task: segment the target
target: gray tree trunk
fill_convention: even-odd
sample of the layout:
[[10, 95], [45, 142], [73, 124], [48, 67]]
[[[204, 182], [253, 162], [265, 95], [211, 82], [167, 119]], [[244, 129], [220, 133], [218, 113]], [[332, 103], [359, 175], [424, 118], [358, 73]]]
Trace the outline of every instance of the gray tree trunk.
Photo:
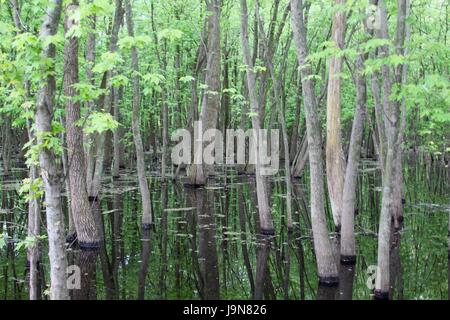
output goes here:
[[330, 238], [329, 240], [324, 207], [324, 194], [322, 153], [321, 128], [317, 111], [316, 99], [314, 89], [314, 84], [310, 78], [311, 72], [310, 68], [306, 63], [306, 58], [308, 54], [306, 35], [306, 29], [302, 12], [303, 8], [303, 0], [291, 0], [291, 13], [292, 25], [298, 60], [301, 72], [307, 130], [309, 155], [311, 190], [311, 218], [315, 252], [317, 261], [319, 280], [320, 283], [334, 285], [338, 284], [338, 270], [332, 252]]
[[[198, 133], [201, 137], [205, 131], [209, 129], [216, 129], [220, 106], [221, 86], [220, 78], [221, 74], [220, 26], [220, 16], [221, 0], [210, 0], [207, 2], [208, 20], [207, 60], [205, 83], [207, 87], [203, 92], [202, 106], [199, 121], [201, 125]], [[191, 166], [190, 181], [191, 185], [204, 185], [206, 182], [206, 176], [214, 174], [212, 165], [205, 165], [195, 164]], [[203, 143], [198, 149], [198, 153], [193, 156], [200, 161], [203, 156]]]
[[364, 69], [364, 57], [362, 54], [357, 58], [356, 81], [356, 91], [357, 89], [356, 107], [353, 122], [349, 147], [348, 161], [345, 175], [345, 179], [342, 200], [341, 223], [341, 247], [340, 252], [341, 258], [341, 262], [345, 264], [352, 264], [356, 262], [356, 251], [354, 227], [354, 217], [356, 198], [356, 189], [361, 148], [364, 124], [365, 112], [367, 96], [366, 87], [366, 79], [362, 72]]
[[[114, 179], [120, 177], [119, 173], [122, 156], [121, 151], [121, 141], [120, 143], [121, 135], [121, 128], [116, 128], [113, 133], [113, 151], [114, 157], [112, 175]], [[114, 120], [120, 123], [121, 119], [120, 110], [120, 97], [119, 88], [114, 88], [113, 100], [114, 116]]]
[[[105, 147], [106, 133], [104, 132], [97, 135], [96, 147], [96, 151], [94, 167], [90, 172], [88, 169], [88, 175], [92, 174], [92, 177], [88, 176], [88, 190], [90, 198], [93, 199], [97, 198], [101, 187], [101, 180], [103, 175]], [[118, 34], [122, 23], [124, 11], [122, 7], [122, 0], [115, 0], [115, 11], [109, 46], [110, 52], [117, 52]], [[105, 75], [105, 87], [109, 87], [109, 93], [106, 93], [104, 99], [104, 111], [109, 113], [110, 112], [113, 99], [112, 92], [112, 86], [107, 85], [112, 75], [112, 71], [107, 71]]]
[[[390, 291], [390, 269], [389, 271], [391, 228], [391, 221], [393, 217], [393, 208], [396, 202], [396, 194], [394, 193], [396, 181], [397, 171], [401, 169], [401, 165], [396, 164], [396, 159], [401, 156], [401, 141], [403, 134], [405, 113], [403, 111], [400, 117], [404, 118], [399, 122], [400, 112], [399, 104], [390, 99], [392, 87], [392, 82], [390, 68], [387, 64], [382, 65], [383, 89], [383, 100], [384, 122], [387, 141], [387, 149], [383, 177], [383, 185], [382, 200], [378, 238], [378, 269], [375, 286], [375, 299], [388, 299]], [[378, 3], [380, 15], [380, 28], [377, 34], [377, 38], [389, 39], [386, 3], [381, 0]], [[407, 10], [407, 0], [398, 0], [397, 24], [397, 28], [405, 29]], [[379, 48], [381, 58], [386, 58], [389, 54], [389, 47], [386, 45]], [[397, 44], [403, 47], [405, 38], [403, 33], [402, 39], [397, 39]]]
[[[133, 107], [132, 114], [132, 125], [133, 137], [136, 153], [138, 177], [143, 209], [142, 226], [145, 229], [150, 229], [152, 222], [152, 213], [150, 193], [146, 176], [143, 145], [140, 129], [140, 83], [138, 74], [139, 70], [138, 52], [136, 47], [132, 46], [131, 50], [132, 68], [135, 72], [132, 79], [133, 85], [133, 98], [132, 103]], [[130, 37], [134, 37], [134, 29], [131, 4], [130, 5], [130, 0], [126, 0], [125, 4], [126, 18], [128, 34]]]
[[[272, 216], [270, 211], [267, 193], [266, 182], [261, 173], [261, 164], [258, 159], [260, 152], [261, 142], [259, 138], [260, 124], [260, 120], [258, 116], [253, 116], [251, 119], [253, 131], [254, 146], [253, 150], [248, 151], [254, 153], [256, 161], [255, 168], [255, 174], [257, 194], [257, 199], [261, 230], [261, 233], [266, 234], [274, 234], [274, 230]], [[247, 67], [246, 76], [247, 74], [247, 83], [251, 110], [254, 115], [260, 115], [260, 110], [256, 94], [256, 83], [254, 70], [250, 52], [248, 34], [248, 13], [246, 0], [241, 0], [241, 37], [243, 50], [244, 60]]]
[[[345, 165], [345, 161], [342, 147], [341, 126], [341, 86], [342, 56], [336, 54], [330, 58], [327, 103], [327, 123], [326, 146], [326, 171], [327, 183], [334, 223], [337, 229], [340, 230], [341, 208], [343, 191], [344, 187]], [[341, 9], [336, 12], [333, 18], [332, 31], [332, 40], [338, 49], [343, 49], [346, 18], [346, 12]], [[335, 0], [335, 6], [341, 6], [345, 5], [346, 0]]]
[[[69, 299], [66, 281], [67, 260], [65, 246], [65, 240], [64, 219], [61, 207], [61, 169], [54, 151], [48, 148], [40, 148], [39, 160], [41, 169], [41, 174], [44, 184], [49, 248], [50, 272], [50, 298], [53, 300], [65, 300]], [[50, 70], [43, 70], [48, 75], [40, 88], [38, 94], [35, 117], [38, 141], [39, 146], [43, 144], [45, 135], [49, 134], [51, 130], [56, 82], [53, 73], [47, 72]], [[40, 33], [41, 38], [55, 35], [57, 31], [62, 9], [62, 0], [52, 0], [47, 9]], [[56, 48], [52, 43], [43, 48], [42, 55], [43, 59], [55, 59]], [[55, 68], [52, 63], [51, 69]]]
[[[40, 252], [40, 243], [37, 238], [40, 234], [40, 208], [39, 200], [36, 196], [35, 192], [30, 188], [30, 199], [28, 203], [28, 220], [27, 233], [28, 237], [33, 237], [36, 241], [27, 248], [27, 257], [29, 265], [29, 296], [30, 300], [37, 300], [41, 297], [39, 270], [40, 261], [41, 257]], [[11, 0], [10, 2], [14, 24], [20, 33], [25, 31], [22, 25], [20, 15], [20, 8], [17, 0]], [[37, 166], [32, 163], [29, 168], [29, 178], [32, 184], [38, 178], [39, 174]], [[32, 142], [34, 138], [34, 134], [32, 130], [32, 123], [30, 119], [27, 120], [26, 128], [28, 136], [28, 141]], [[30, 83], [27, 79], [24, 83], [26, 99], [29, 99]]]
[[[280, 83], [276, 76], [273, 64], [271, 60], [267, 58], [266, 63], [267, 67], [268, 65], [270, 75], [272, 80], [274, 90], [276, 109], [278, 115], [278, 119], [281, 125], [282, 131], [282, 136], [284, 156], [284, 163], [286, 186], [286, 198], [287, 220], [288, 230], [290, 234], [293, 230], [292, 207], [292, 191], [291, 172], [289, 160], [289, 155], [290, 155], [288, 138], [287, 133], [286, 123], [282, 106], [280, 88]], [[256, 2], [256, 14], [259, 24], [260, 36], [262, 39], [263, 46], [265, 51], [269, 53], [269, 51], [268, 42], [264, 33], [264, 28], [262, 19], [259, 13], [259, 6]]]

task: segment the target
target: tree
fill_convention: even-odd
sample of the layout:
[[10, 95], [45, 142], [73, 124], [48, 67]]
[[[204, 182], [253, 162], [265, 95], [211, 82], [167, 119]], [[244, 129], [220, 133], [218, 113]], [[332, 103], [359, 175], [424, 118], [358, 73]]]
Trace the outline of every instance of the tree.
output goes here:
[[[330, 57], [327, 102], [327, 124], [326, 147], [326, 164], [327, 182], [331, 205], [334, 223], [337, 230], [340, 230], [341, 208], [342, 198], [344, 186], [345, 166], [345, 161], [342, 148], [341, 127], [341, 86], [342, 56], [337, 54]], [[346, 5], [346, 0], [336, 0], [335, 4], [338, 9], [333, 17], [332, 32], [332, 39], [337, 50], [342, 50], [344, 45], [344, 41], [346, 13], [342, 7]]]
[[356, 106], [353, 122], [349, 147], [347, 167], [346, 166], [344, 185], [342, 197], [341, 223], [342, 227], [341, 232], [341, 248], [340, 246], [341, 263], [348, 264], [352, 264], [356, 263], [356, 248], [354, 227], [356, 196], [356, 188], [358, 172], [358, 167], [360, 156], [365, 114], [365, 106], [367, 102], [367, 98], [366, 79], [363, 73], [364, 61], [365, 59], [364, 54], [360, 54], [357, 59], [357, 67], [355, 73], [357, 91]]
[[[145, 229], [150, 229], [152, 222], [152, 211], [150, 194], [145, 172], [144, 152], [140, 129], [140, 104], [141, 100], [140, 93], [139, 66], [139, 57], [137, 48], [133, 45], [131, 49], [132, 69], [134, 72], [132, 76], [133, 88], [133, 98], [132, 102], [133, 106], [132, 115], [132, 129], [137, 161], [137, 166], [139, 186], [142, 202], [143, 209], [142, 226]], [[131, 3], [127, 0], [125, 3], [126, 18], [128, 34], [130, 37], [134, 37], [134, 28]]]
[[259, 132], [261, 128], [259, 116], [260, 110], [256, 95], [256, 84], [254, 71], [250, 51], [248, 37], [248, 12], [246, 0], [241, 0], [241, 38], [243, 51], [244, 61], [246, 65], [247, 86], [249, 95], [251, 112], [254, 116], [251, 117], [254, 146], [249, 152], [253, 152], [255, 156], [255, 174], [257, 194], [258, 209], [260, 221], [261, 231], [264, 234], [273, 235], [274, 231], [273, 223], [268, 201], [266, 182], [262, 174], [261, 161], [259, 158], [262, 145], [260, 141]]
[[66, 7], [66, 13], [64, 27], [67, 40], [64, 49], [64, 92], [66, 100], [66, 134], [68, 153], [68, 168], [71, 199], [71, 212], [73, 216], [78, 242], [81, 248], [97, 248], [99, 245], [99, 239], [98, 230], [89, 204], [86, 179], [86, 168], [83, 143], [83, 133], [82, 129], [78, 124], [81, 118], [80, 104], [77, 100], [76, 86], [79, 82], [78, 69], [78, 38], [70, 34], [74, 29], [78, 27], [78, 21], [74, 16], [79, 8], [75, 1]]
[[326, 225], [326, 219], [324, 209], [323, 169], [322, 158], [322, 146], [320, 128], [320, 124], [317, 112], [316, 98], [314, 91], [314, 85], [311, 79], [311, 70], [305, 61], [308, 54], [307, 47], [305, 23], [303, 13], [303, 1], [299, 0], [291, 0], [291, 18], [298, 63], [301, 69], [302, 85], [303, 91], [308, 141], [311, 191], [311, 219], [314, 242], [314, 248], [316, 255], [319, 279], [319, 283], [336, 285], [338, 282], [338, 276], [337, 267], [332, 254], [330, 241]]
[[[91, 200], [98, 200], [104, 168], [104, 161], [106, 132], [100, 132], [96, 139], [95, 158], [88, 160], [87, 179], [89, 196]], [[115, 0], [115, 8], [113, 22], [109, 44], [109, 52], [112, 54], [116, 53], [118, 46], [118, 35], [122, 23], [124, 12], [122, 5], [122, 0]], [[113, 97], [112, 96], [113, 90], [109, 82], [113, 75], [111, 68], [107, 68], [103, 75], [101, 87], [104, 89], [109, 87], [108, 93], [102, 95], [98, 102], [99, 106], [97, 107], [100, 109], [104, 106], [105, 113], [109, 113], [111, 109]], [[95, 157], [93, 152], [89, 157]], [[88, 165], [92, 162], [91, 166]]]
[[[220, 82], [221, 68], [220, 64], [221, 60], [220, 47], [220, 16], [221, 0], [207, 0], [208, 22], [207, 57], [205, 81], [205, 88], [203, 92], [203, 97], [201, 107], [201, 111], [199, 119], [198, 134], [200, 138], [207, 129], [215, 129], [217, 126], [218, 117], [220, 106]], [[193, 166], [191, 166], [190, 183], [197, 186], [205, 184], [207, 175], [213, 174], [213, 167], [210, 165], [204, 166], [199, 163], [203, 163], [203, 142], [199, 142], [198, 147], [194, 153], [195, 161]]]
[[[44, 183], [47, 224], [49, 245], [50, 273], [51, 288], [50, 289], [50, 296], [52, 300], [65, 300], [69, 298], [68, 291], [66, 285], [66, 276], [67, 260], [65, 247], [64, 224], [64, 219], [61, 207], [61, 170], [57, 162], [57, 157], [53, 149], [44, 144], [50, 140], [55, 138], [52, 134], [52, 123], [55, 93], [55, 87], [54, 62], [52, 62], [49, 67], [41, 69], [45, 78], [41, 86], [37, 97], [35, 118], [37, 131], [36, 132], [39, 147], [39, 159], [42, 179]], [[40, 34], [41, 38], [51, 37], [56, 34], [62, 10], [62, 0], [54, 0], [49, 4], [41, 29]], [[50, 43], [43, 47], [42, 58], [48, 61], [48, 59], [53, 60], [56, 52], [54, 44]]]
[[[380, 299], [388, 299], [390, 290], [390, 281], [389, 265], [391, 230], [391, 222], [393, 215], [392, 210], [395, 200], [393, 191], [397, 182], [395, 178], [398, 167], [395, 163], [396, 158], [398, 157], [401, 149], [401, 142], [405, 113], [400, 114], [399, 104], [395, 103], [391, 98], [392, 90], [392, 77], [390, 67], [385, 61], [381, 68], [383, 80], [382, 82], [383, 90], [383, 111], [384, 115], [383, 119], [387, 141], [382, 183], [382, 198], [379, 229], [378, 236], [378, 270], [376, 279], [375, 294], [375, 298]], [[397, 29], [403, 30], [398, 35], [397, 43], [400, 48], [404, 48], [405, 32], [405, 28], [407, 9], [407, 0], [398, 0], [397, 25]], [[380, 15], [380, 27], [377, 33], [377, 38], [388, 40], [389, 38], [387, 14], [386, 3], [381, 0], [377, 3]], [[389, 48], [386, 44], [379, 48], [379, 53], [380, 57], [386, 60], [389, 56]], [[399, 79], [405, 75], [402, 71]]]

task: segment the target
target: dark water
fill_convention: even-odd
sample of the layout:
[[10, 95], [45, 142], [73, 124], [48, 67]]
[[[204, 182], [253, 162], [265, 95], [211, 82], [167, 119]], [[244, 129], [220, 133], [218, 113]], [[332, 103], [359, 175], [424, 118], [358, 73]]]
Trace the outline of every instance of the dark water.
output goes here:
[[[78, 265], [81, 270], [81, 289], [71, 291], [72, 299], [247, 299], [255, 298], [274, 299], [372, 299], [370, 267], [376, 264], [377, 250], [377, 231], [380, 200], [380, 173], [373, 162], [363, 162], [358, 183], [358, 200], [356, 222], [358, 257], [355, 267], [341, 267], [339, 288], [319, 288], [311, 238], [307, 178], [294, 181], [294, 197], [293, 202], [295, 229], [293, 234], [288, 234], [286, 225], [285, 188], [283, 178], [270, 179], [271, 205], [277, 234], [270, 238], [258, 236], [258, 215], [255, 207], [256, 199], [253, 176], [237, 176], [229, 169], [226, 187], [221, 175], [205, 189], [185, 189], [182, 183], [161, 184], [154, 171], [150, 179], [155, 226], [152, 230], [141, 230], [141, 204], [134, 173], [123, 171], [120, 180], [112, 180], [106, 175], [99, 209], [103, 218], [105, 246], [99, 251], [68, 250], [69, 265]], [[448, 299], [447, 229], [449, 214], [447, 169], [438, 164], [409, 162], [405, 164], [405, 209], [403, 229], [393, 236], [391, 250], [391, 279], [393, 299]], [[17, 244], [26, 237], [26, 204], [17, 191], [21, 175], [25, 174], [24, 169], [18, 169], [8, 178], [4, 177], [1, 186], [0, 233], [7, 243], [0, 248], [0, 299], [28, 299], [25, 247]], [[46, 244], [43, 240], [42, 291], [44, 299], [48, 293], [49, 271]], [[339, 239], [336, 234], [331, 234], [338, 258]], [[327, 203], [327, 213], [331, 224], [330, 208]]]

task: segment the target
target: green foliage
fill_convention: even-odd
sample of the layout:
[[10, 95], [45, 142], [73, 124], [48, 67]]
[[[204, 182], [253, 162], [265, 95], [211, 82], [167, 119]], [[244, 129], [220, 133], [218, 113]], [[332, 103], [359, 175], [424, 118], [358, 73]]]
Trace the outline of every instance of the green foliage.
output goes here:
[[158, 92], [161, 92], [162, 89], [162, 85], [165, 80], [165, 78], [163, 75], [155, 73], [150, 73], [143, 75], [142, 78], [144, 85], [143, 94], [146, 95], [150, 95], [153, 89], [154, 90]]
[[22, 182], [21, 186], [19, 190], [19, 194], [24, 197], [25, 201], [29, 202], [30, 201], [41, 198], [44, 194], [43, 181], [40, 177], [34, 180], [29, 179], [31, 178], [27, 178], [22, 181]]
[[118, 45], [121, 50], [129, 50], [133, 47], [139, 48], [143, 48], [148, 44], [151, 42], [151, 38], [148, 36], [141, 35], [143, 36], [137, 36], [133, 37], [127, 36], [124, 37], [119, 40]]
[[161, 41], [161, 39], [166, 39], [171, 42], [181, 39], [183, 37], [183, 33], [181, 30], [169, 28], [167, 28], [162, 30], [158, 33], [158, 37]]
[[93, 112], [88, 118], [84, 127], [84, 132], [88, 134], [98, 133], [102, 133], [110, 130], [114, 130], [118, 127], [119, 123], [115, 120], [110, 113], [100, 112]]
[[41, 236], [28, 236], [24, 239], [20, 241], [15, 244], [15, 251], [20, 251], [25, 250], [34, 246], [37, 245], [38, 242], [47, 239], [47, 236], [43, 235], [39, 235]]
[[188, 83], [194, 81], [195, 79], [194, 77], [187, 75], [188, 76], [184, 76], [179, 79], [180, 81], [184, 83]]
[[75, 99], [81, 102], [85, 102], [92, 101], [99, 98], [99, 96], [106, 93], [106, 90], [98, 88], [98, 87], [88, 83], [78, 83], [73, 85], [75, 89], [76, 89], [78, 93]]
[[125, 76], [120, 74], [110, 78], [110, 84], [114, 87], [126, 86], [129, 82], [129, 79]]
[[99, 62], [94, 66], [92, 70], [93, 72], [98, 74], [102, 74], [107, 71], [113, 70], [114, 68], [124, 62], [121, 56], [116, 52], [108, 52], [110, 51], [103, 53], [101, 56], [100, 62]]
[[114, 7], [112, 3], [110, 1], [106, 0], [97, 0], [89, 1], [85, 0], [80, 2], [80, 17], [84, 18], [87, 17], [94, 15], [99, 16], [105, 16], [110, 14], [114, 11]]
[[412, 84], [405, 86], [401, 92], [406, 100], [409, 110], [412, 114], [419, 113], [420, 120], [418, 131], [422, 139], [423, 147], [428, 151], [439, 154], [443, 152], [449, 152], [443, 148], [448, 146], [448, 142], [446, 137], [450, 123], [450, 112], [449, 108], [450, 102], [450, 83], [447, 77], [440, 75], [433, 74], [425, 77], [422, 82], [416, 85]]

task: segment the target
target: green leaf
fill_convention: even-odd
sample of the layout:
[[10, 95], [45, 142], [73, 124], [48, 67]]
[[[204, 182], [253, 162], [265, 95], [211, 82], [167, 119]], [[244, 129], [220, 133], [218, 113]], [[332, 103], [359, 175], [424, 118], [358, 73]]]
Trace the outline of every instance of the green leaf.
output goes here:
[[113, 69], [118, 65], [123, 63], [123, 60], [120, 55], [116, 52], [105, 52], [107, 53], [103, 53], [101, 57], [100, 62], [95, 65], [92, 70], [95, 73], [101, 74], [107, 71], [109, 71]]
[[181, 30], [169, 28], [167, 28], [162, 30], [158, 33], [158, 37], [161, 41], [161, 39], [166, 39], [171, 42], [182, 38], [183, 34], [183, 33]]
[[182, 76], [179, 80], [184, 83], [191, 82], [195, 80], [195, 78], [189, 75], [183, 77]]
[[87, 134], [97, 133], [101, 133], [106, 131], [113, 130], [117, 128], [119, 124], [113, 117], [110, 113], [102, 112], [93, 112], [88, 118], [85, 125], [84, 130]]

